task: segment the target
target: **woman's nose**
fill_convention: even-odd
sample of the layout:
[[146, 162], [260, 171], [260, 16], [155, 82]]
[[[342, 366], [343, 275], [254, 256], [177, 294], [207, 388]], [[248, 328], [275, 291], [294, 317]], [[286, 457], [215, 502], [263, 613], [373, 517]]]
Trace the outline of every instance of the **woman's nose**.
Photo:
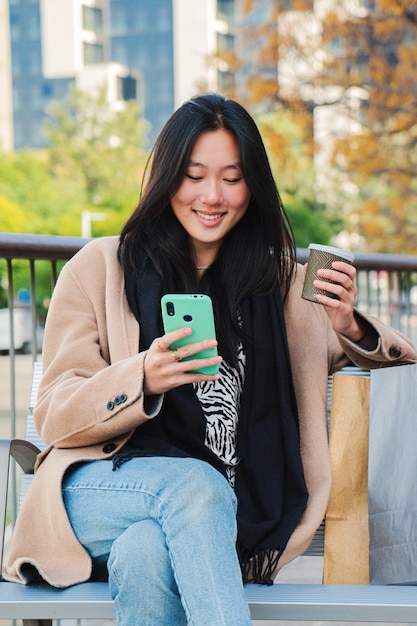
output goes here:
[[223, 199], [220, 186], [217, 182], [213, 181], [211, 182], [207, 181], [207, 184], [204, 189], [200, 195], [201, 202], [207, 205], [217, 205], [222, 203]]

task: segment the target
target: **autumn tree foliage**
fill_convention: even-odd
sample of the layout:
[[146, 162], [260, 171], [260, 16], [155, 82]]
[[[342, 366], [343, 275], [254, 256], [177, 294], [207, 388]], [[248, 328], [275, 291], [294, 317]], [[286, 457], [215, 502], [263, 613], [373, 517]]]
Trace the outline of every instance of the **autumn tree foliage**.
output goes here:
[[239, 17], [240, 31], [236, 53], [244, 62], [239, 69], [234, 94], [249, 101], [254, 110], [260, 107], [275, 108], [278, 104], [295, 112], [301, 125], [311, 130], [311, 146], [316, 174], [316, 193], [320, 201], [343, 213], [350, 247], [379, 252], [417, 253], [417, 115], [417, 1], [403, 0], [241, 0]]

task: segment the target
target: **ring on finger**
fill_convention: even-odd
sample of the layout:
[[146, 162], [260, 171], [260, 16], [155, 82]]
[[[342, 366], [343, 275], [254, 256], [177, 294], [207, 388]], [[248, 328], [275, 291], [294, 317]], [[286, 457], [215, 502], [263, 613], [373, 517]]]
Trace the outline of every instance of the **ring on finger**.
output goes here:
[[175, 361], [179, 361], [180, 360], [180, 356], [178, 354], [177, 350], [175, 349], [171, 351], [172, 356]]
[[355, 285], [353, 281], [345, 288], [349, 293], [353, 289]]

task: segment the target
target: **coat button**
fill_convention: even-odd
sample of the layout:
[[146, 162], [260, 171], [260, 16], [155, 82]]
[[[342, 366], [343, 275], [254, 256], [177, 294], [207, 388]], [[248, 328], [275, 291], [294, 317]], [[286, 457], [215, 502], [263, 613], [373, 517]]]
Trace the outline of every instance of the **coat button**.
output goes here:
[[111, 411], [112, 409], [113, 411], [114, 406], [114, 402], [110, 401], [107, 404], [106, 408]]
[[401, 350], [400, 350], [395, 346], [391, 346], [389, 349], [389, 355], [394, 358], [399, 358], [401, 355]]
[[114, 443], [109, 443], [105, 445], [104, 444], [103, 451], [105, 454], [109, 454], [115, 450], [116, 448], [116, 444]]

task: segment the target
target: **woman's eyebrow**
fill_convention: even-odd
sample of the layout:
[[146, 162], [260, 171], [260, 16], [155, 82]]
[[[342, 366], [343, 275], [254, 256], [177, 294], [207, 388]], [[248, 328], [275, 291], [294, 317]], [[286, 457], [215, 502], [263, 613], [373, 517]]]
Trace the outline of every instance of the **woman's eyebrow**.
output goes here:
[[[238, 163], [234, 163], [228, 164], [222, 167], [222, 170], [231, 169], [241, 170], [241, 166], [240, 162], [236, 162]], [[207, 167], [205, 164], [194, 160], [190, 159], [189, 164], [189, 166], [194, 167]]]

